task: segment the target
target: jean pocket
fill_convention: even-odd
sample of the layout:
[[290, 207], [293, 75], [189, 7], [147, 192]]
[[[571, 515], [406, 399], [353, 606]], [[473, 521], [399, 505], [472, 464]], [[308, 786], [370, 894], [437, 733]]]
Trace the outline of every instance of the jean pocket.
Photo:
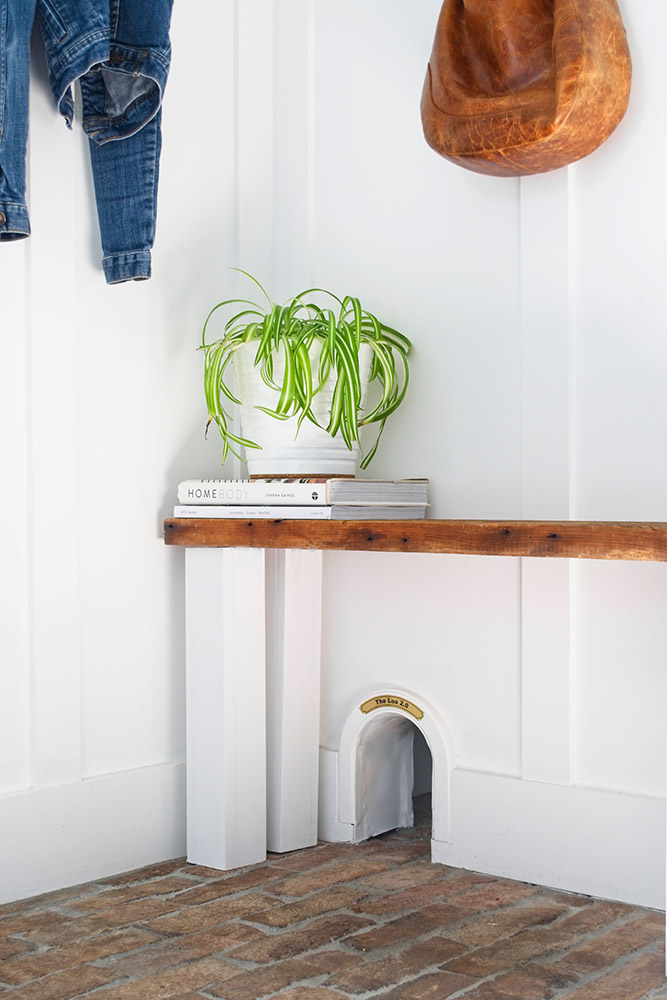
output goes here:
[[55, 43], [61, 43], [67, 38], [69, 31], [64, 18], [58, 9], [54, 0], [39, 0], [39, 9], [43, 30], [49, 34]]

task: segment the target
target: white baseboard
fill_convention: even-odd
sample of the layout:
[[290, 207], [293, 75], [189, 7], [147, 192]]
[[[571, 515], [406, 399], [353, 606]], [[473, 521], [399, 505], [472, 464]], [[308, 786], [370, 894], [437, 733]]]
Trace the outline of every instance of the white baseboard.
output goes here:
[[[665, 907], [665, 802], [659, 799], [574, 786], [563, 786], [456, 769], [452, 771], [452, 841], [432, 841], [433, 861], [501, 876], [656, 908]], [[0, 796], [0, 904], [185, 855], [185, 764], [173, 763], [101, 776], [66, 785]], [[322, 751], [320, 779], [321, 839], [350, 842], [354, 827], [337, 822], [336, 752]]]
[[[659, 909], [665, 906], [665, 803], [662, 799], [576, 786], [564, 786], [454, 768], [451, 773], [451, 840], [432, 839], [432, 861], [498, 876]], [[323, 749], [320, 753], [320, 839], [343, 843], [354, 840], [354, 825], [338, 821], [337, 752]]]
[[452, 771], [452, 843], [439, 842], [433, 860], [459, 867], [566, 890], [661, 909], [665, 906], [665, 801], [660, 799], [578, 786], [565, 786], [456, 769]]
[[352, 843], [354, 839], [354, 825], [339, 821], [338, 766], [339, 752], [325, 748], [320, 748], [320, 753], [318, 809], [318, 836], [322, 841], [336, 843]]
[[169, 763], [86, 779], [70, 784], [9, 794], [0, 797], [0, 903], [21, 899], [185, 855], [185, 763]]

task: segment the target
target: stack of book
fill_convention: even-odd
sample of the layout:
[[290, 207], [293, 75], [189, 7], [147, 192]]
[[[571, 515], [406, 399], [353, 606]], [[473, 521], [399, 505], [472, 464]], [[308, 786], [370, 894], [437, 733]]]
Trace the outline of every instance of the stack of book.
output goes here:
[[200, 518], [205, 517], [255, 519], [259, 518], [364, 520], [369, 519], [418, 519], [426, 516], [428, 479], [384, 480], [383, 479], [329, 478], [308, 478], [233, 480], [207, 479], [182, 481], [178, 488], [178, 503], [174, 509], [174, 517]]

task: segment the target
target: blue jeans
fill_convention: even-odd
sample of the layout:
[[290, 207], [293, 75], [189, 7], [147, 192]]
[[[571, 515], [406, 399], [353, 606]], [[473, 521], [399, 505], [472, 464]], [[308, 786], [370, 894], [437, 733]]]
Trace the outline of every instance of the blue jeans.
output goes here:
[[71, 128], [73, 117], [72, 83], [81, 80], [84, 131], [88, 135], [102, 245], [104, 273], [108, 284], [149, 277], [155, 232], [158, 173], [161, 142], [161, 104], [170, 64], [169, 28], [173, 0], [0, 0], [0, 241], [18, 239], [31, 234], [25, 195], [25, 164], [28, 121], [29, 46], [32, 24], [37, 10], [45, 46], [50, 84], [58, 108]]

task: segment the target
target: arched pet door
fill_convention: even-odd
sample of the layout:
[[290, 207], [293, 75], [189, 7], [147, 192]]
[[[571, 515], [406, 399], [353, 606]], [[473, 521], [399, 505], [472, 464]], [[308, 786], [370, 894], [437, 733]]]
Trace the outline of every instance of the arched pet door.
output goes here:
[[583, 158], [602, 144], [621, 121], [627, 106], [631, 76], [631, 63], [624, 27], [616, 0], [445, 0], [440, 15], [422, 96], [421, 115], [427, 143], [442, 156], [473, 171], [499, 176], [516, 176], [546, 172]]

